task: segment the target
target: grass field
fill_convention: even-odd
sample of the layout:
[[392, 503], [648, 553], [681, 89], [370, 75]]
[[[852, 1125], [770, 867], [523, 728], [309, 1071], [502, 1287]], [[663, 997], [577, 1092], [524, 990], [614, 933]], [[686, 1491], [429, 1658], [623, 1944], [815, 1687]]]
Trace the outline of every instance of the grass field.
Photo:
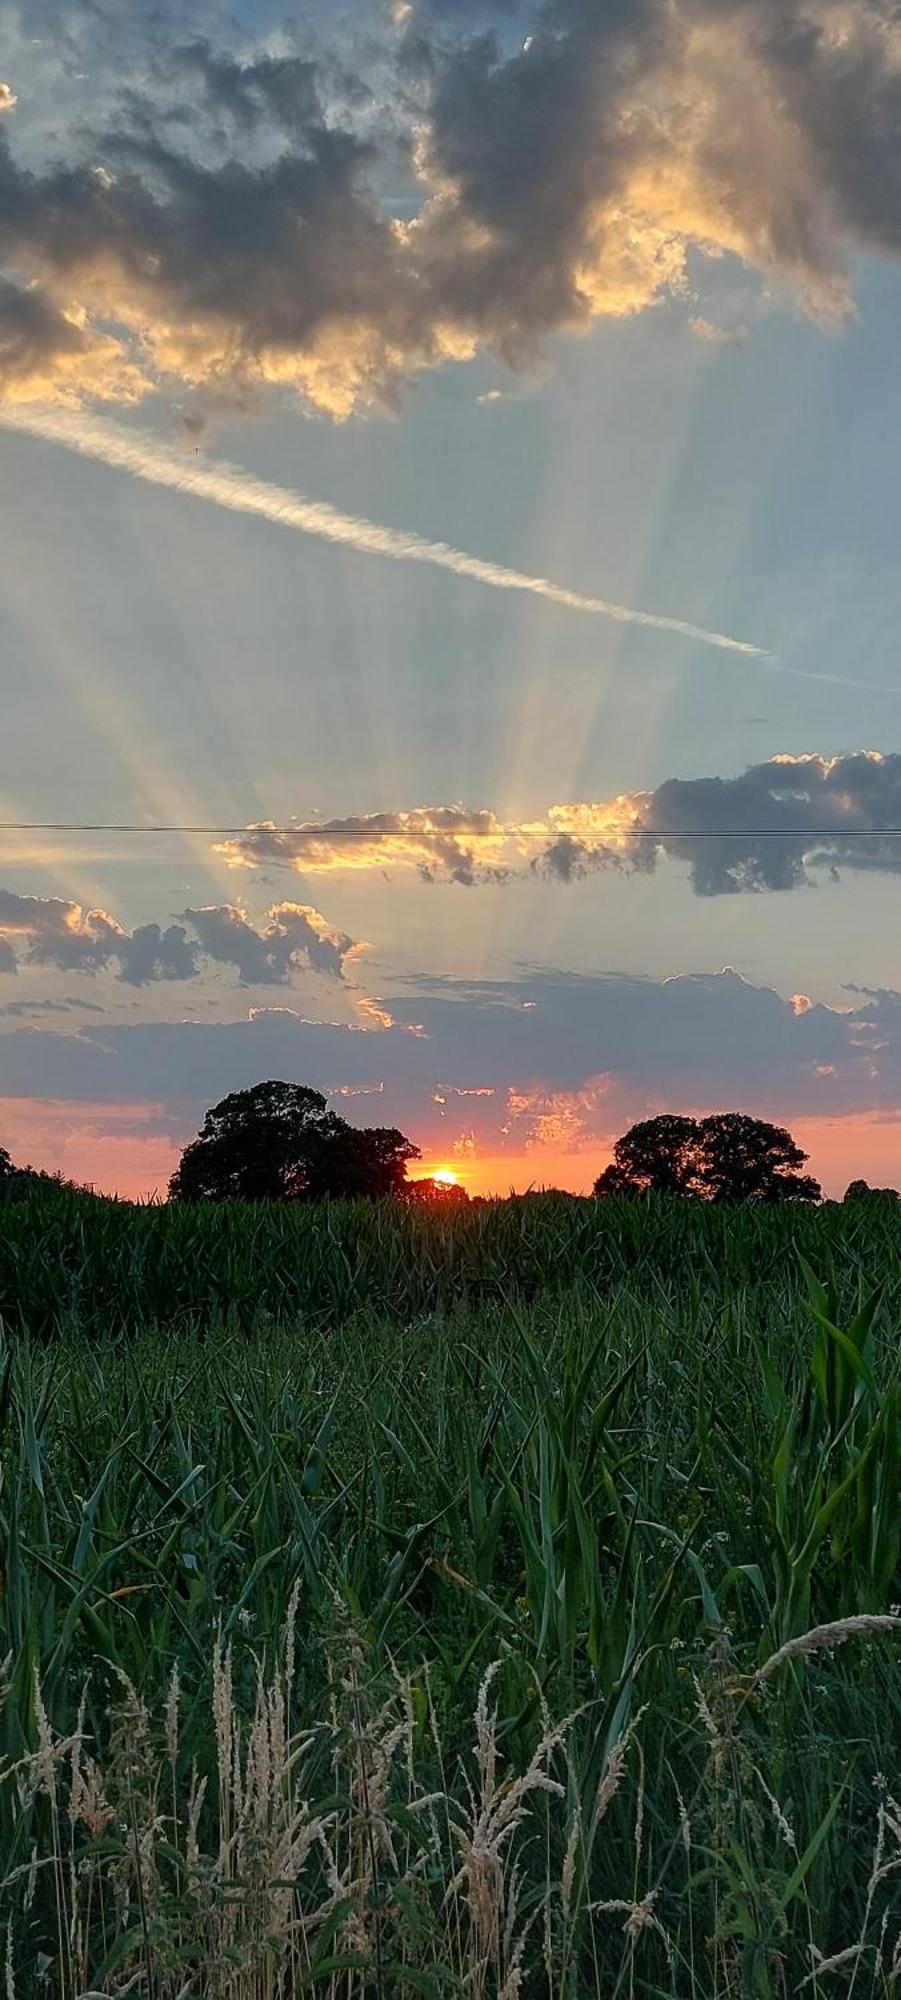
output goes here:
[[901, 1723], [899, 1533], [901, 1242], [890, 1208], [730, 1211], [678, 1204], [520, 1200], [447, 1215], [387, 1208], [133, 1210], [43, 1193], [0, 1210], [1, 1654], [7, 1690], [0, 1722], [0, 1895], [8, 1996], [143, 1993], [153, 2000], [316, 1993], [646, 1995], [890, 1994], [901, 1988]]

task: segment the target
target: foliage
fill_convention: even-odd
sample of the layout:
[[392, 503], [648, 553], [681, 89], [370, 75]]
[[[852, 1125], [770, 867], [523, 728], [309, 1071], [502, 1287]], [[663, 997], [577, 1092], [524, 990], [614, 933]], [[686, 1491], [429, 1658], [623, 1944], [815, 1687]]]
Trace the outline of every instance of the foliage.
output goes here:
[[414, 1203], [424, 1203], [444, 1209], [468, 1205], [470, 1198], [464, 1188], [457, 1182], [443, 1181], [431, 1176], [422, 1176], [407, 1183], [404, 1192], [407, 1199]]
[[738, 1112], [711, 1115], [701, 1120], [666, 1114], [636, 1124], [615, 1143], [613, 1163], [600, 1174], [593, 1190], [598, 1196], [656, 1194], [691, 1196], [717, 1202], [819, 1201], [821, 1190], [814, 1177], [797, 1172], [808, 1157], [785, 1129]]
[[[555, 1716], [562, 1735], [544, 1769], [563, 1795], [534, 1789], [519, 1837], [486, 1887], [512, 1901], [511, 1948], [524, 1929], [523, 1993], [544, 1994], [547, 1949], [556, 1992], [774, 1996], [816, 1976], [813, 1954], [855, 1953], [857, 1995], [888, 1994], [896, 1935], [890, 1801], [872, 1780], [899, 1768], [901, 1693], [886, 1620], [899, 1600], [899, 1256], [894, 1217], [879, 1205], [813, 1207], [542, 1200], [445, 1211], [406, 1203], [128, 1210], [55, 1195], [2, 1213], [3, 1317], [17, 1335], [0, 1358], [0, 1651], [11, 1680], [0, 1736], [8, 1766], [41, 1753], [42, 1713], [58, 1770], [78, 1729], [117, 1817], [92, 1840], [59, 1791], [56, 1820], [76, 1848], [75, 1880], [120, 1960], [85, 1959], [99, 1990], [146, 1993], [134, 1855], [146, 1856], [154, 1995], [292, 1995], [267, 1855], [283, 1821], [241, 1828], [242, 1862], [222, 1863], [220, 1748], [211, 1715], [218, 1661], [228, 1655], [234, 1732], [262, 1758], [259, 1671], [274, 1675], [287, 1624], [297, 1625], [287, 1729], [303, 1762], [269, 1805], [342, 1815], [338, 1879], [355, 1842], [357, 1885], [330, 1935], [320, 1911], [325, 1849], [300, 1871], [310, 1985], [356, 1992], [380, 1991], [500, 1993], [510, 1965], [485, 1957], [479, 1986], [468, 1957], [468, 1906], [459, 1838], [494, 1753], [498, 1787], [530, 1770]], [[19, 1994], [63, 1994], [52, 1898], [70, 1855], [34, 1875], [32, 1854], [53, 1855], [53, 1801], [24, 1767], [0, 1789], [0, 1837]], [[378, 1887], [361, 1858], [377, 1770], [363, 1739], [391, 1763], [376, 1841]], [[206, 1782], [193, 1874], [185, 1868], [192, 1788]], [[174, 1670], [179, 1677], [177, 1751], [170, 1764], [165, 1731]], [[470, 1719], [490, 1668], [489, 1685], [474, 1765]], [[346, 1962], [357, 1915], [360, 1965]]]
[[170, 1182], [170, 1199], [181, 1202], [241, 1200], [253, 1202], [315, 1200], [327, 1197], [376, 1198], [398, 1192], [404, 1182], [406, 1162], [419, 1153], [396, 1129], [379, 1128], [359, 1130], [328, 1111], [325, 1096], [304, 1086], [271, 1081], [232, 1094], [208, 1111], [199, 1137], [187, 1147]]
[[863, 1178], [850, 1181], [843, 1198], [844, 1202], [873, 1201], [887, 1203], [897, 1203], [901, 1198], [897, 1190], [891, 1187], [873, 1187]]

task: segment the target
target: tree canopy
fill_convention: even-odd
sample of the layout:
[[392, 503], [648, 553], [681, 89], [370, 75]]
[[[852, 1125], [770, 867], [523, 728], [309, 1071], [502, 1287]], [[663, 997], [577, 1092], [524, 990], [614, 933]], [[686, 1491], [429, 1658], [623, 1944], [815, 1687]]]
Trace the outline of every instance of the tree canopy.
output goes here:
[[613, 1162], [599, 1176], [594, 1187], [595, 1195], [660, 1193], [688, 1196], [715, 1202], [817, 1201], [822, 1190], [814, 1177], [800, 1172], [808, 1157], [786, 1129], [739, 1112], [713, 1114], [701, 1120], [668, 1114], [634, 1124], [615, 1144]]
[[428, 1205], [444, 1209], [458, 1208], [470, 1205], [470, 1198], [467, 1192], [459, 1183], [442, 1181], [432, 1176], [424, 1176], [407, 1182], [404, 1191], [407, 1198], [415, 1204]]
[[305, 1086], [269, 1081], [231, 1094], [207, 1112], [200, 1134], [185, 1150], [169, 1185], [170, 1198], [177, 1201], [274, 1200], [312, 1201], [326, 1197], [377, 1197], [396, 1193], [405, 1185], [406, 1161], [419, 1157], [418, 1150], [395, 1128], [359, 1129], [329, 1111], [324, 1095]]
[[901, 1197], [894, 1187], [872, 1187], [863, 1177], [850, 1181], [843, 1197], [844, 1203], [852, 1203], [860, 1201], [877, 1202], [890, 1205], [898, 1202]]

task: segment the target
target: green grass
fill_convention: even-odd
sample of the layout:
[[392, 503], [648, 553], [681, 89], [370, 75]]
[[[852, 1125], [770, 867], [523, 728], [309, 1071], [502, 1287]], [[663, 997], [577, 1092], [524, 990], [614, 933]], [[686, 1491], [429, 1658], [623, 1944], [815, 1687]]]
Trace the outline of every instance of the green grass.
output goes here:
[[[574, 1887], [566, 1991], [776, 1994], [799, 1984], [822, 1954], [864, 1949], [804, 1991], [886, 1993], [898, 1931], [898, 1873], [868, 1891], [883, 1777], [898, 1792], [901, 1702], [897, 1636], [875, 1633], [787, 1662], [760, 1688], [752, 1676], [779, 1646], [827, 1621], [887, 1612], [900, 1596], [898, 1339], [901, 1275], [897, 1226], [882, 1209], [734, 1212], [674, 1204], [515, 1202], [447, 1216], [385, 1208], [138, 1210], [47, 1195], [0, 1210], [0, 1307], [7, 1337], [0, 1365], [0, 1662], [8, 1653], [10, 1692], [0, 1719], [0, 1753], [12, 1763], [37, 1748], [36, 1674], [52, 1730], [70, 1734], [87, 1674], [85, 1728], [102, 1758], [125, 1675], [159, 1732], [173, 1666], [182, 1683], [177, 1788], [216, 1768], [209, 1704], [216, 1634], [230, 1646], [238, 1710], [252, 1711], [259, 1660], [274, 1670], [293, 1591], [298, 1645], [290, 1698], [297, 1727], [335, 1721], [335, 1634], [349, 1620], [372, 1702], [408, 1675], [411, 1749], [425, 1789], [436, 1783], [435, 1711], [447, 1794], [465, 1801], [478, 1684], [493, 1662], [499, 1747], [513, 1770], [528, 1766], [547, 1710], [557, 1719], [579, 1711], [557, 1756], [564, 1803], [540, 1792], [521, 1839], [524, 1908], [563, 1873], [577, 1808], [586, 1826], [615, 1741], [634, 1723], [627, 1770]], [[11, 1875], [49, 1838], [50, 1800], [0, 1782], [0, 1852]], [[25, 1917], [21, 1876], [6, 1895], [22, 1965], [49, 1957], [47, 1992], [62, 1992], [45, 1884]], [[655, 1922], [623, 1937], [623, 1917], [591, 1911], [604, 1900], [636, 1904], [656, 1887]], [[530, 1934], [525, 1991], [545, 1992], [543, 1913]], [[335, 1784], [325, 1747], [311, 1755], [323, 1798]], [[412, 1957], [406, 1975], [383, 1990], [417, 1991]], [[691, 1852], [681, 1842], [680, 1800], [691, 1824]], [[179, 1992], [158, 1975], [156, 2000]]]

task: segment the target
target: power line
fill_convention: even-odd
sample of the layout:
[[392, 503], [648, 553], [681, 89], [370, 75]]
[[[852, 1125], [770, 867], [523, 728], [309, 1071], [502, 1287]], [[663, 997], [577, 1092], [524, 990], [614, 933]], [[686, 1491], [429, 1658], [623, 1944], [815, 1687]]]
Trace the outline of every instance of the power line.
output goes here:
[[[0, 832], [88, 833], [145, 836], [168, 834], [191, 834], [242, 837], [266, 836], [313, 842], [324, 841], [336, 845], [351, 839], [385, 842], [396, 840], [434, 841], [514, 838], [540, 840], [564, 837], [604, 838], [601, 830], [558, 827], [525, 830], [501, 826], [497, 827], [399, 828], [382, 830], [369, 828], [323, 826], [234, 826], [164, 823], [158, 824], [0, 821]], [[610, 830], [609, 838], [666, 840], [703, 838], [742, 839], [780, 838], [833, 839], [868, 839], [901, 837], [901, 824], [875, 827], [689, 827], [665, 828], [638, 826]]]

